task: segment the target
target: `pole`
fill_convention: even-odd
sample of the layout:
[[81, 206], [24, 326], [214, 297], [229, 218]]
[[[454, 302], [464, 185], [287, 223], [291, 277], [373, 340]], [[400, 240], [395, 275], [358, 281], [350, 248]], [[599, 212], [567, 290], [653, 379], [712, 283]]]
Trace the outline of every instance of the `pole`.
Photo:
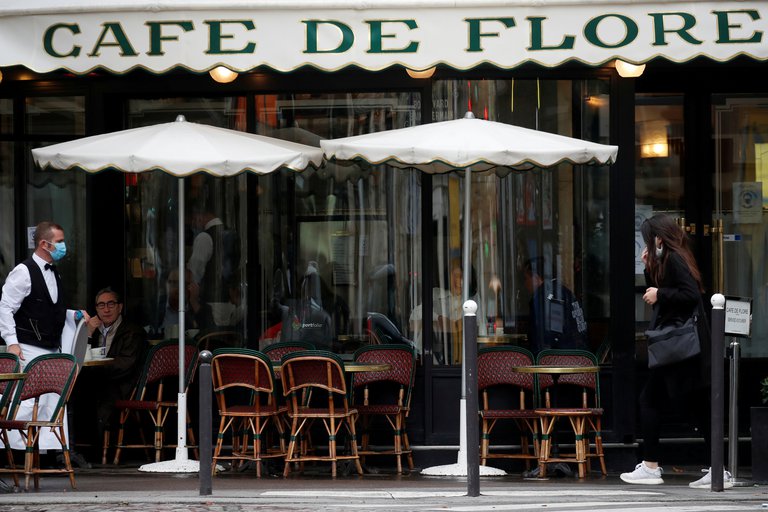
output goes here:
[[211, 370], [212, 352], [205, 350], [200, 353], [201, 365], [199, 371], [199, 445], [200, 467], [199, 475], [200, 491], [200, 496], [212, 494], [212, 383]]
[[179, 358], [177, 425], [177, 434], [178, 438], [176, 452], [176, 460], [188, 460], [188, 453], [186, 445], [187, 417], [187, 401], [184, 387], [185, 381], [185, 315], [186, 307], [185, 258], [184, 243], [185, 223], [184, 219], [185, 201], [184, 178], [178, 178], [178, 230], [179, 246], [178, 253], [179, 283], [179, 309], [178, 316], [179, 324], [178, 328]]
[[725, 297], [719, 293], [713, 295], [711, 299], [712, 306], [711, 333], [711, 464], [710, 472], [711, 478], [711, 491], [720, 492], [724, 491], [724, 451], [723, 447], [724, 429], [724, 399], [723, 395], [724, 385], [724, 378], [723, 363], [725, 348], [724, 334], [725, 322], [725, 314], [724, 309]]
[[479, 461], [479, 435], [478, 412], [479, 408], [478, 385], [477, 336], [477, 320], [476, 316], [477, 304], [473, 301], [469, 300], [464, 302], [463, 308], [464, 313], [465, 353], [464, 365], [466, 369], [466, 436], [467, 456], [467, 496], [476, 497], [480, 495], [480, 485], [479, 478], [480, 474]]

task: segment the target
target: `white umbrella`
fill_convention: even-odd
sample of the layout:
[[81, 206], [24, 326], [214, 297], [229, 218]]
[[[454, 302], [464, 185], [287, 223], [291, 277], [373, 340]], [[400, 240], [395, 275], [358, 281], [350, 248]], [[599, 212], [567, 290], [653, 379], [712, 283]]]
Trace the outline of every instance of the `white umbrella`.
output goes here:
[[[549, 167], [562, 163], [607, 165], [614, 163], [619, 147], [599, 144], [568, 137], [497, 122], [476, 119], [470, 111], [463, 119], [453, 120], [343, 138], [319, 141], [328, 160], [366, 161], [373, 164], [386, 164], [403, 168], [415, 168], [428, 173], [442, 173], [465, 169], [465, 215], [462, 265], [466, 272], [470, 268], [471, 240], [470, 206], [471, 172], [502, 170], [526, 170], [538, 167]], [[466, 437], [463, 433], [465, 428], [465, 376], [462, 370], [461, 428], [459, 457], [456, 465], [428, 468], [421, 473], [440, 475], [466, 475]], [[463, 281], [463, 302], [468, 301], [470, 278]], [[486, 468], [486, 474], [491, 474], [490, 468]], [[465, 352], [467, 343], [463, 343]]]
[[[92, 173], [108, 169], [115, 169], [128, 174], [160, 170], [178, 177], [179, 239], [179, 290], [185, 290], [184, 219], [184, 177], [201, 171], [217, 176], [232, 176], [245, 172], [264, 174], [283, 168], [300, 171], [310, 166], [317, 167], [322, 163], [322, 151], [318, 148], [243, 132], [188, 122], [181, 115], [174, 122], [155, 125], [88, 137], [32, 150], [34, 160], [43, 169], [79, 169]], [[198, 462], [188, 460], [186, 441], [186, 397], [183, 386], [184, 366], [185, 300], [184, 293], [179, 294], [179, 351], [178, 444], [175, 460], [146, 465], [139, 468], [145, 471], [168, 472], [195, 472], [199, 470]]]

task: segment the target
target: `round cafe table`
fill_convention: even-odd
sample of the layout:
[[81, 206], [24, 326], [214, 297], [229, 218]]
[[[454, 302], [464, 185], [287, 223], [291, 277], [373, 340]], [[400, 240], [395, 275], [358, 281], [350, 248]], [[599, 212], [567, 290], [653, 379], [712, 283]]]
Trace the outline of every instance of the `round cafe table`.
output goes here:
[[0, 381], [4, 381], [23, 380], [26, 378], [26, 373], [20, 372], [13, 372], [9, 373], [0, 373]]
[[525, 373], [550, 374], [562, 374], [585, 373], [598, 373], [601, 367], [597, 366], [570, 366], [534, 365], [529, 365], [525, 366], [519, 366], [511, 367], [510, 370], [514, 372]]
[[108, 366], [114, 364], [114, 358], [99, 358], [95, 359], [91, 359], [83, 361], [83, 367], [89, 367]]
[[[346, 373], [373, 372], [381, 372], [391, 370], [391, 364], [387, 363], [359, 362], [349, 361], [343, 363], [343, 368]], [[272, 364], [273, 368], [278, 369], [282, 366], [280, 361], [273, 361]]]

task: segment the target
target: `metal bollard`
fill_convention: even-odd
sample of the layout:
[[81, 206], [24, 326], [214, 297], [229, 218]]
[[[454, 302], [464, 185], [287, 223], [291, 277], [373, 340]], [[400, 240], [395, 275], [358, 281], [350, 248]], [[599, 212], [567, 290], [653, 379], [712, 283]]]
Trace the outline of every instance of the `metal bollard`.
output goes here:
[[464, 360], [465, 376], [467, 456], [467, 496], [476, 497], [480, 495], [480, 486], [479, 477], [480, 473], [479, 460], [479, 431], [478, 412], [479, 408], [478, 389], [477, 331], [477, 320], [476, 316], [477, 304], [470, 300], [465, 302], [463, 306], [464, 314]]
[[210, 351], [205, 350], [200, 353], [201, 364], [199, 370], [199, 445], [200, 467], [199, 473], [200, 491], [200, 496], [212, 494], [212, 390], [211, 363], [213, 356]]
[[723, 445], [724, 433], [724, 375], [723, 362], [725, 350], [725, 297], [721, 294], [714, 294], [711, 299], [712, 306], [711, 335], [711, 470], [711, 491], [722, 492], [724, 489], [724, 449]]

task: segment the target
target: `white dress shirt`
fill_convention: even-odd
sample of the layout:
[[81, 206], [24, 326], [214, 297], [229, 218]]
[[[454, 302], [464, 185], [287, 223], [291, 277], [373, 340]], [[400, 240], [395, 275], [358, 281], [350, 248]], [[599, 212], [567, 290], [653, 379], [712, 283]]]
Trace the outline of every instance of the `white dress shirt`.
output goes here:
[[[9, 273], [2, 289], [2, 297], [0, 301], [0, 334], [7, 345], [18, 344], [14, 316], [20, 307], [25, 298], [30, 294], [32, 285], [29, 270], [25, 264], [19, 264]], [[33, 252], [32, 259], [40, 268], [54, 304], [58, 299], [58, 289], [53, 269], [45, 270], [46, 261]]]
[[206, 231], [214, 226], [223, 225], [223, 222], [217, 217], [208, 222], [205, 226], [203, 231], [196, 236], [193, 242], [192, 253], [188, 262], [187, 267], [191, 271], [192, 276], [196, 283], [201, 283], [204, 276], [206, 267], [213, 254], [213, 239]]

